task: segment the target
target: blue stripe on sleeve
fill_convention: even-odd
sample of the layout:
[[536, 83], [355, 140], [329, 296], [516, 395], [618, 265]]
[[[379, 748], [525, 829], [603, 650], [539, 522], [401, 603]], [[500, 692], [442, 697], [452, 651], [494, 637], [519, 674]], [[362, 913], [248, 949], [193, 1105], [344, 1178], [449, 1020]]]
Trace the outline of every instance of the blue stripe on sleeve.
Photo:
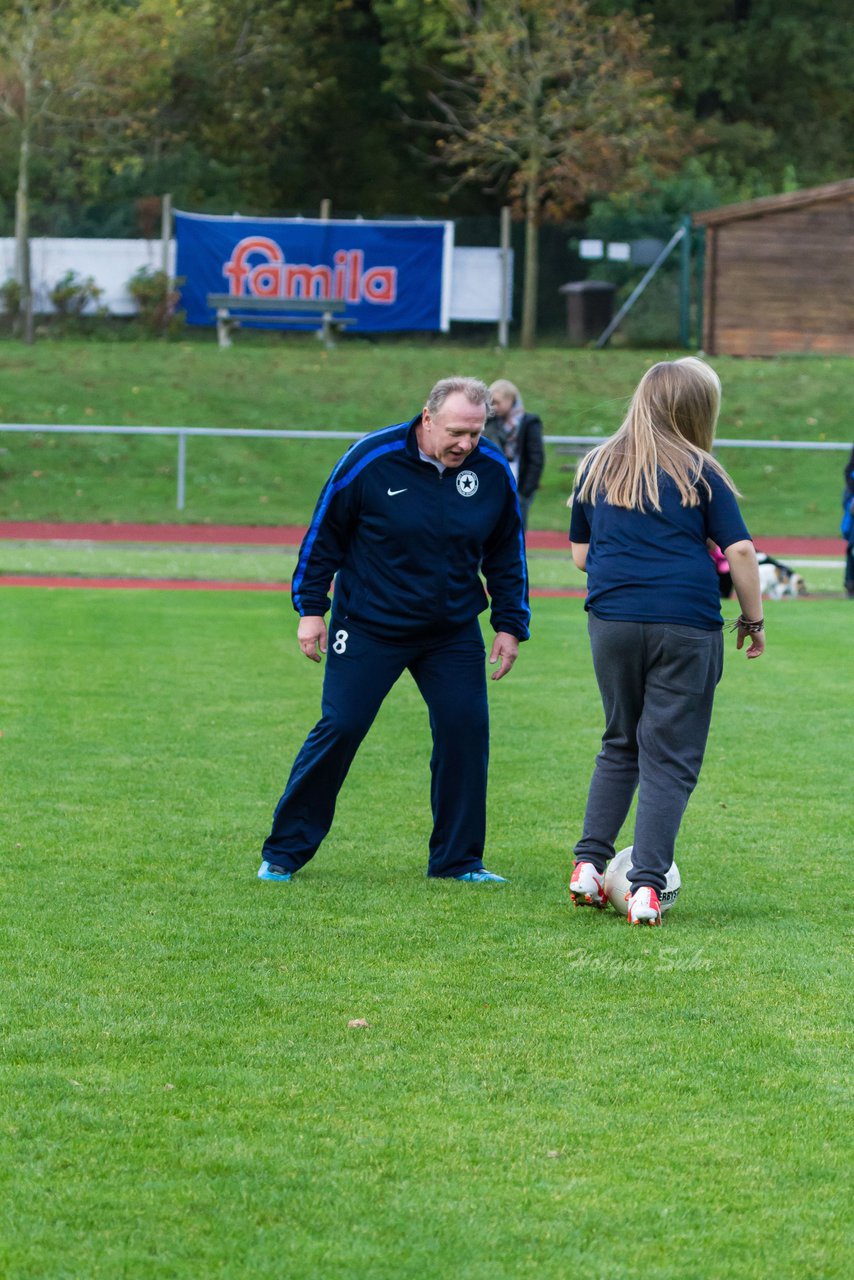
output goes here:
[[[314, 516], [305, 538], [292, 585], [292, 598], [301, 612], [300, 589], [311, 553], [330, 503], [335, 496], [355, 479], [369, 464], [387, 453], [403, 450], [406, 445], [405, 437], [372, 449], [343, 475], [340, 474], [346, 463], [352, 460], [352, 455], [364, 442], [354, 445], [338, 462], [332, 472], [321, 502]], [[372, 439], [400, 430], [401, 425], [408, 426], [408, 424], [399, 424], [371, 434]]]

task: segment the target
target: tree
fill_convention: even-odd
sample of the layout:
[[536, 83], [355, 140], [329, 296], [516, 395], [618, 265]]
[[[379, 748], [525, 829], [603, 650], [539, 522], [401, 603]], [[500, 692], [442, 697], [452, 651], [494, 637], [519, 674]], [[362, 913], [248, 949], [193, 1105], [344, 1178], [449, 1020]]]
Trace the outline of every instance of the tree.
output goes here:
[[487, 0], [477, 3], [456, 2], [459, 25], [456, 53], [462, 71], [442, 76], [442, 87], [431, 96], [438, 113], [439, 153], [445, 165], [462, 172], [459, 180], [504, 189], [526, 223], [522, 345], [532, 346], [536, 327], [538, 228], [542, 220], [560, 220], [618, 183], [642, 186], [651, 174], [676, 164], [686, 150], [682, 128], [650, 59], [648, 23], [625, 15], [595, 16], [583, 0]]
[[[781, 191], [792, 171], [804, 186], [846, 178], [851, 174], [851, 120], [854, 109], [854, 31], [849, 0], [706, 0], [700, 5], [685, 4], [683, 0], [656, 0], [653, 45], [661, 49], [664, 66], [679, 78], [674, 103], [700, 121], [710, 146], [701, 153], [704, 169], [720, 183], [724, 200], [737, 200]], [[599, 11], [650, 11], [650, 0], [594, 0]]]
[[29, 186], [31, 155], [34, 137], [44, 118], [52, 93], [52, 85], [47, 71], [67, 6], [60, 0], [21, 0], [21, 3], [5, 4], [0, 9], [0, 112], [16, 128], [18, 135], [18, 152], [15, 212], [16, 270], [25, 341], [33, 341], [33, 309], [29, 239]]
[[175, 100], [191, 145], [208, 160], [208, 189], [192, 192], [196, 205], [263, 212], [317, 209], [321, 197], [331, 196], [335, 209], [372, 214], [394, 210], [420, 196], [425, 184], [413, 176], [405, 132], [381, 57], [390, 45], [372, 0], [242, 0], [209, 0], [214, 20], [207, 35], [176, 67]]
[[33, 304], [29, 246], [31, 168], [36, 148], [48, 153], [56, 172], [81, 171], [92, 180], [109, 164], [127, 163], [147, 137], [146, 126], [159, 111], [169, 84], [165, 74], [182, 12], [169, 0], [139, 0], [118, 6], [110, 0], [19, 0], [0, 4], [0, 114], [17, 135], [17, 179], [15, 212], [16, 266], [26, 342], [33, 340]]

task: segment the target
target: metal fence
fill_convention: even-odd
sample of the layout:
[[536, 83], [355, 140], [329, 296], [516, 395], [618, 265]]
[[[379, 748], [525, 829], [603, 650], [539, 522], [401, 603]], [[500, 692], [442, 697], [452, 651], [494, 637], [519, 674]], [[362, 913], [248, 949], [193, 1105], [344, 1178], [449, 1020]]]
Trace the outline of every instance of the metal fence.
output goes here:
[[[367, 432], [312, 430], [298, 430], [116, 425], [110, 426], [0, 423], [0, 432], [40, 434], [131, 435], [175, 436], [177, 440], [177, 482], [176, 507], [180, 512], [185, 508], [187, 452], [187, 437], [231, 437], [243, 439], [291, 439], [328, 441], [333, 440], [354, 441], [362, 438]], [[851, 451], [850, 442], [757, 440], [715, 438], [715, 448], [753, 448], [778, 450]], [[577, 446], [587, 449], [603, 442], [603, 436], [559, 435], [544, 435], [545, 444]]]

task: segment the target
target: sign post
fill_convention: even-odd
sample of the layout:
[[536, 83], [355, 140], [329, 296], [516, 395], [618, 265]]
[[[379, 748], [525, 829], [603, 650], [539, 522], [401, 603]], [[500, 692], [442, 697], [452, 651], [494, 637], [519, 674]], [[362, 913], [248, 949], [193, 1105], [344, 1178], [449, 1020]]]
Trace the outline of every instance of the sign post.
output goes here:
[[500, 306], [498, 332], [498, 343], [500, 347], [507, 348], [509, 341], [509, 323], [508, 306], [510, 294], [510, 209], [507, 205], [501, 208], [500, 223], [500, 236], [501, 258]]

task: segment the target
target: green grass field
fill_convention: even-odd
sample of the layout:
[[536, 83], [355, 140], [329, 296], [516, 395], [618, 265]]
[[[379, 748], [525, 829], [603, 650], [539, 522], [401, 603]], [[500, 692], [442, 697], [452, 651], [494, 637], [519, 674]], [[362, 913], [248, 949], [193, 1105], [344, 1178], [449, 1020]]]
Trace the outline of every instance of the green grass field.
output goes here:
[[[583, 351], [548, 345], [533, 352], [439, 342], [349, 341], [328, 353], [312, 337], [257, 341], [242, 333], [233, 349], [222, 352], [211, 342], [112, 344], [78, 340], [44, 341], [30, 349], [7, 340], [0, 342], [0, 422], [367, 430], [415, 415], [434, 380], [455, 371], [516, 381], [530, 408], [541, 413], [548, 435], [608, 435], [618, 426], [630, 394], [649, 363], [681, 352]], [[272, 524], [307, 522], [317, 493], [344, 445], [338, 442], [190, 440], [186, 510], [176, 517], [176, 442], [168, 438], [57, 436], [18, 436], [0, 432], [0, 518], [217, 522]], [[850, 391], [854, 360], [795, 357], [770, 360], [714, 359], [725, 388], [719, 434], [728, 439], [851, 440]], [[839, 529], [843, 453], [723, 450], [719, 454], [744, 494], [744, 513], [754, 534], [835, 536]], [[532, 510], [533, 528], [566, 529], [566, 499], [571, 490], [577, 455], [551, 445], [542, 489]]]
[[768, 605], [769, 653], [757, 664], [729, 649], [705, 769], [679, 837], [683, 895], [662, 931], [631, 931], [614, 915], [571, 911], [564, 886], [601, 724], [579, 600], [536, 600], [533, 637], [509, 679], [490, 687], [493, 722], [489, 864], [512, 879], [502, 888], [425, 881], [429, 744], [425, 710], [409, 680], [394, 690], [356, 761], [326, 847], [290, 887], [257, 882], [258, 848], [293, 754], [316, 715], [321, 672], [297, 655], [288, 601], [277, 594], [0, 590], [2, 812], [4, 841], [0, 1274], [14, 1280], [180, 1280], [201, 1277], [359, 1278], [682, 1280], [849, 1277], [853, 1269], [851, 1219], [849, 788], [843, 695], [852, 659], [852, 606], [836, 599]]

